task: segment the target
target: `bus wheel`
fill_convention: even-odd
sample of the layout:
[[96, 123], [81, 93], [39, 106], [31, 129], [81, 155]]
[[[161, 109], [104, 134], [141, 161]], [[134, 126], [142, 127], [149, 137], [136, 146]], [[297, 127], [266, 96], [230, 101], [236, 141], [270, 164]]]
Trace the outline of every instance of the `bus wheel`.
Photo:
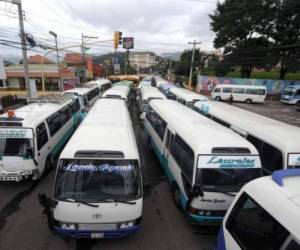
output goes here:
[[216, 96], [215, 99], [217, 101], [221, 101], [221, 97], [220, 96]]
[[247, 99], [246, 98], [245, 103], [250, 104], [252, 103], [252, 100], [251, 99]]
[[53, 167], [52, 162], [50, 157], [48, 157], [45, 163], [44, 174], [45, 175], [49, 173], [52, 168]]
[[180, 210], [182, 210], [180, 200], [180, 191], [178, 187], [174, 185], [174, 187], [172, 189], [173, 195], [173, 199], [176, 207]]

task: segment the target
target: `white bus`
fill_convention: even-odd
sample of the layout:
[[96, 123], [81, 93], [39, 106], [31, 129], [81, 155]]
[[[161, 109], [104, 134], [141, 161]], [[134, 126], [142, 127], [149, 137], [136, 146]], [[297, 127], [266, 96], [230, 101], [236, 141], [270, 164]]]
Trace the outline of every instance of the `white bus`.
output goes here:
[[118, 86], [114, 86], [103, 93], [102, 98], [123, 99], [129, 106], [131, 99], [131, 90], [129, 86], [123, 85], [116, 85]]
[[280, 101], [284, 103], [291, 104], [295, 104], [299, 102], [300, 102], [300, 85], [292, 85], [294, 86], [289, 86], [285, 88], [281, 96], [281, 97]]
[[155, 87], [144, 87], [140, 88], [140, 96], [137, 97], [139, 110], [140, 112], [140, 119], [143, 120], [145, 119], [145, 115], [148, 107], [149, 102], [154, 99], [167, 99], [165, 95], [159, 91], [159, 89]]
[[211, 94], [214, 100], [218, 101], [222, 101], [223, 100], [228, 101], [232, 95], [232, 101], [244, 102], [249, 104], [254, 103], [263, 103], [265, 99], [266, 95], [266, 86], [241, 85], [219, 84], [218, 86], [217, 84]]
[[174, 99], [178, 101], [180, 103], [191, 108], [192, 108], [195, 102], [200, 101], [207, 101], [207, 98], [204, 96], [189, 90], [182, 88], [171, 88], [168, 93], [172, 93], [175, 97]]
[[175, 204], [182, 209], [190, 221], [201, 224], [216, 224], [220, 223], [234, 196], [244, 184], [253, 179], [261, 176], [261, 165], [258, 153], [254, 146], [246, 140], [230, 130], [225, 128], [198, 114], [194, 111], [172, 100], [152, 100], [147, 111], [145, 123], [145, 130], [149, 146], [153, 149], [159, 160], [172, 187]]
[[194, 105], [195, 110], [222, 125], [232, 129], [234, 131], [244, 137], [254, 145], [258, 150], [265, 173], [270, 174], [276, 170], [290, 168], [300, 168], [300, 128], [257, 114], [234, 106], [223, 103], [208, 101], [210, 102], [203, 103], [199, 102]]
[[53, 165], [61, 149], [77, 127], [79, 120], [79, 116], [80, 106], [78, 98], [63, 97], [60, 95], [56, 96], [39, 98], [29, 100], [30, 104], [15, 110], [11, 110], [0, 116], [0, 181], [19, 181], [23, 179], [30, 178], [36, 180], [40, 178], [44, 172], [49, 170]]
[[93, 81], [91, 81], [85, 84], [88, 86], [92, 86], [95, 85], [99, 87], [100, 91], [100, 95], [101, 95], [108, 89], [112, 87], [112, 83], [108, 79], [104, 78], [100, 78]]
[[261, 249], [300, 250], [300, 199], [300, 169], [284, 170], [276, 171], [270, 176], [259, 178], [250, 182], [243, 187], [228, 210], [221, 225], [215, 246], [215, 250]]
[[98, 86], [94, 85], [93, 86], [81, 87], [77, 87], [63, 92], [63, 95], [66, 96], [78, 96], [80, 103], [81, 109], [86, 112], [90, 109], [100, 96], [100, 90]]
[[111, 238], [125, 236], [137, 231], [140, 227], [142, 215], [142, 206], [143, 202], [142, 191], [141, 169], [138, 151], [130, 117], [124, 101], [116, 99], [100, 99], [92, 108], [64, 149], [60, 156], [56, 175], [54, 192], [51, 213], [52, 220], [50, 224], [55, 232], [63, 236], [77, 238]]

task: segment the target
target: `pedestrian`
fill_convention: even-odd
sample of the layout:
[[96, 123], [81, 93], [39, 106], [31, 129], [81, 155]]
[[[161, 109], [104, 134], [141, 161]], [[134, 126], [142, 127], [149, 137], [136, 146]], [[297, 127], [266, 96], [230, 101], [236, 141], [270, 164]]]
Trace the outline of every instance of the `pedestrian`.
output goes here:
[[233, 95], [231, 94], [229, 98], [229, 105], [232, 105], [233, 99]]

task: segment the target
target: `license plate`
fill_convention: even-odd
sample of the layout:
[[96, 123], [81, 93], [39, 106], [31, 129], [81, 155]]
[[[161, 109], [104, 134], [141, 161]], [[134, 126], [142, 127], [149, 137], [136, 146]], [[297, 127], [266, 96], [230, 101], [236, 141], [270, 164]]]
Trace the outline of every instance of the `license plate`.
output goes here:
[[91, 236], [91, 238], [96, 239], [103, 238], [104, 236], [104, 234], [102, 233], [92, 233]]

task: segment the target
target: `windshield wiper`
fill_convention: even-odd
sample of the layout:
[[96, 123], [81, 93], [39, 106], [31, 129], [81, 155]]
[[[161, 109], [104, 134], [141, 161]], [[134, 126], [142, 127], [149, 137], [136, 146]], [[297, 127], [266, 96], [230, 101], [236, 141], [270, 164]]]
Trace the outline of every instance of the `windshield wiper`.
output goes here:
[[86, 205], [92, 207], [99, 207], [99, 205], [90, 203], [83, 201], [71, 198], [62, 198], [64, 199], [60, 199], [64, 201], [74, 202]]
[[116, 199], [105, 199], [100, 201], [104, 202], [102, 201], [109, 202], [122, 203], [127, 204], [134, 205], [137, 203], [134, 201], [128, 201]]
[[213, 192], [221, 193], [224, 194], [234, 197], [237, 195], [235, 194], [233, 194], [229, 192], [222, 191], [214, 190]]

